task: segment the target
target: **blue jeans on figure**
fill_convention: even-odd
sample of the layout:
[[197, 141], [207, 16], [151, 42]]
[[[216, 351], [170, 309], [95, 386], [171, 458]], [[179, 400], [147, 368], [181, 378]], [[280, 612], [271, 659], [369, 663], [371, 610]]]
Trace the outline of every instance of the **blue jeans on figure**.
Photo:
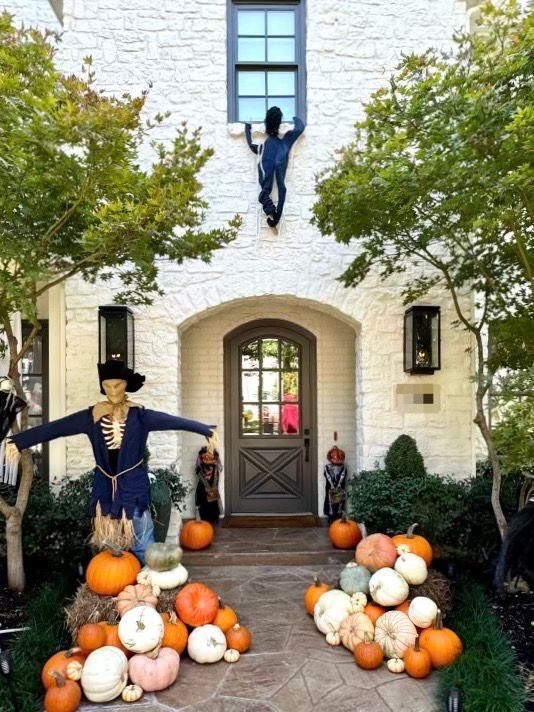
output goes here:
[[146, 509], [141, 513], [138, 507], [133, 513], [134, 543], [132, 550], [144, 567], [145, 563], [144, 554], [149, 545], [154, 542], [154, 528], [150, 510]]

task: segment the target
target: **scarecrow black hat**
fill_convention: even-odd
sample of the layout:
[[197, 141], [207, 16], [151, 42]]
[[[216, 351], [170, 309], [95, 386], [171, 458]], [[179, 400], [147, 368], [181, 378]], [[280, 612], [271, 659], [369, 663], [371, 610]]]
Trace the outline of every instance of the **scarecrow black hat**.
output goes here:
[[127, 367], [123, 361], [115, 360], [109, 360], [102, 364], [98, 364], [98, 369], [101, 393], [105, 395], [102, 383], [105, 380], [123, 380], [127, 382], [126, 391], [131, 392], [136, 392], [142, 387], [145, 381], [145, 377]]

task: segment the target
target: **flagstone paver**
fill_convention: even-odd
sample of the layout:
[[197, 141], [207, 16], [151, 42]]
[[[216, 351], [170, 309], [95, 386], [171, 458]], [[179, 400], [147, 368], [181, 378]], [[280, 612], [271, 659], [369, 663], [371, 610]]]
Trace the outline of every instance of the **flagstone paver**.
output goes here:
[[[199, 665], [183, 657], [178, 681], [166, 691], [147, 694], [135, 705], [115, 701], [104, 705], [84, 704], [81, 709], [85, 712], [125, 712], [132, 709], [141, 712], [167, 712], [171, 710], [189, 712], [350, 712], [438, 712], [434, 697], [435, 682], [432, 678], [421, 681], [390, 673], [385, 666], [376, 671], [363, 671], [355, 665], [350, 654], [343, 647], [329, 647], [304, 610], [302, 599], [304, 590], [316, 574], [334, 584], [340, 571], [339, 564], [317, 562], [316, 566], [208, 565], [188, 567], [194, 581], [204, 581], [222, 595], [227, 604], [237, 609], [241, 621], [252, 629], [253, 641], [252, 649], [233, 665], [222, 662], [211, 665]], [[266, 535], [264, 530], [250, 530], [248, 534], [249, 547], [254, 548], [253, 539]], [[290, 541], [290, 530], [285, 530], [279, 540]], [[299, 547], [306, 546], [301, 530], [296, 530], [300, 538]], [[312, 532], [313, 542], [317, 537], [317, 530], [302, 530]], [[242, 538], [244, 530], [238, 530]]]

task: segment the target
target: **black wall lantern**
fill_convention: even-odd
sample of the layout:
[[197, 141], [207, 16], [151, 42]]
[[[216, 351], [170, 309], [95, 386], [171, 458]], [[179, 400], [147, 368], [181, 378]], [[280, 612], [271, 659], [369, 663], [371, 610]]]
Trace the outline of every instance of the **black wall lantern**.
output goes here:
[[404, 370], [412, 374], [431, 374], [440, 369], [440, 308], [435, 306], [412, 306], [405, 312], [404, 319]]
[[120, 306], [100, 306], [99, 311], [99, 362], [103, 363], [108, 360], [123, 360], [129, 368], [135, 369], [135, 361], [134, 317], [132, 312], [128, 307]]

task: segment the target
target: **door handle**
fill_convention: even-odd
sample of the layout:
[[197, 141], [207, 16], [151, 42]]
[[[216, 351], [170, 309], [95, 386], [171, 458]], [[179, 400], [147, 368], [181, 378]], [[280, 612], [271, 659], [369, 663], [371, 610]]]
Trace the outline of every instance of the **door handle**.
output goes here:
[[304, 438], [305, 458], [305, 462], [309, 462], [309, 453], [310, 443], [310, 439], [311, 438], [308, 437]]

